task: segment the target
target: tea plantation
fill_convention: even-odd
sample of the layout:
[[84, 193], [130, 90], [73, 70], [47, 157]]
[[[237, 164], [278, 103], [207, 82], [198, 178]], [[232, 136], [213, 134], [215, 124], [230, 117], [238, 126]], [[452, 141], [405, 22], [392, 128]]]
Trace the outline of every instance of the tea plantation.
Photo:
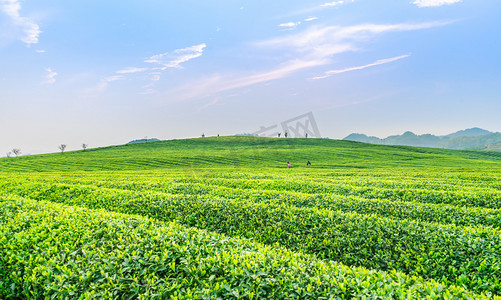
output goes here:
[[362, 144], [356, 142], [313, 139], [282, 139], [247, 137], [214, 137], [127, 145], [63, 153], [0, 159], [0, 298], [5, 299], [417, 299], [488, 299], [501, 297], [501, 152], [450, 150]]

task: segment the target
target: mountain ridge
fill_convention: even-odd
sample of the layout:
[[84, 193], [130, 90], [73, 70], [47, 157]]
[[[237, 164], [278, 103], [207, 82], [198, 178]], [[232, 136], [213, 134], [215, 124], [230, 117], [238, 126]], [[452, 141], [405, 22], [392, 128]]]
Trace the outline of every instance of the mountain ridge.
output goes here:
[[359, 133], [353, 133], [344, 138], [344, 140], [354, 141], [375, 144], [396, 145], [422, 147], [439, 148], [451, 149], [474, 150], [494, 150], [501, 149], [501, 133], [497, 132], [493, 132], [483, 129], [477, 127], [473, 127], [446, 135], [438, 136], [431, 134], [427, 134], [417, 135], [410, 131], [407, 131], [400, 135], [394, 135], [384, 138], [380, 138]]

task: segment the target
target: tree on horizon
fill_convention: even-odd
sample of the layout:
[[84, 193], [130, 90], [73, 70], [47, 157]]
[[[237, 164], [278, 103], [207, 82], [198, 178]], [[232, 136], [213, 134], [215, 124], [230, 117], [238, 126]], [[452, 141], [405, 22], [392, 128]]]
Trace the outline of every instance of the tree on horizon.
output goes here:
[[65, 150], [67, 146], [66, 144], [62, 144], [57, 147], [60, 149], [61, 153], [62, 154]]

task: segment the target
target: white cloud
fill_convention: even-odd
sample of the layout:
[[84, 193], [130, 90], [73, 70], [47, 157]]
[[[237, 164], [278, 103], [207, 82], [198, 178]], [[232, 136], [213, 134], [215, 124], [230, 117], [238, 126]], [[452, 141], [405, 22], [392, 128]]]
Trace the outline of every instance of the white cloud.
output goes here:
[[[317, 5], [308, 8], [295, 11], [289, 13], [281, 16], [282, 17], [289, 17], [299, 16], [310, 15], [316, 12], [335, 7], [355, 2], [355, 0], [347, 0], [343, 1], [339, 0], [339, 1], [328, 2], [320, 5], [316, 4]], [[319, 18], [313, 17], [315, 18], [309, 18], [304, 21], [310, 21], [318, 19]]]
[[127, 68], [116, 71], [117, 74], [126, 74], [142, 72], [149, 70], [149, 68], [144, 68], [130, 67], [128, 68]]
[[[190, 47], [175, 50], [169, 53], [169, 52], [152, 56], [143, 61], [147, 63], [155, 63], [161, 65], [162, 67], [149, 68], [145, 67], [127, 67], [114, 72], [121, 75], [110, 76], [101, 80], [97, 86], [88, 90], [91, 92], [96, 92], [103, 91], [111, 82], [119, 80], [125, 80], [127, 76], [132, 76], [137, 73], [151, 71], [150, 83], [143, 86], [143, 89], [147, 89], [142, 94], [149, 94], [153, 92], [152, 88], [161, 78], [161, 72], [169, 68], [181, 68], [181, 64], [195, 58], [201, 56], [206, 45], [205, 43], [199, 45], [195, 45]], [[144, 80], [144, 75], [141, 79]]]
[[39, 49], [37, 50], [35, 50], [35, 52], [40, 53], [44, 53], [47, 51]]
[[318, 17], [310, 17], [308, 18], [307, 18], [303, 21], [307, 22], [310, 22], [316, 20], [318, 20]]
[[[346, 4], [346, 1], [339, 0], [341, 1], [335, 1], [322, 4], [320, 7], [334, 7], [344, 4]], [[355, 0], [351, 0], [350, 2], [355, 2]]]
[[301, 22], [286, 22], [288, 23], [283, 23], [278, 25], [278, 26], [283, 28], [287, 30], [291, 30], [297, 28], [297, 26], [301, 24]]
[[162, 70], [169, 68], [181, 68], [181, 64], [190, 60], [201, 56], [206, 45], [205, 43], [201, 43], [203, 44], [196, 45], [189, 47], [175, 50], [169, 53], [169, 52], [152, 56], [143, 61], [149, 63], [155, 63], [163, 66]]
[[284, 78], [298, 71], [309, 68], [326, 64], [326, 60], [303, 60], [297, 59], [285, 63], [271, 70], [257, 73], [258, 74], [235, 76], [227, 76], [215, 75], [186, 85], [179, 88], [172, 92], [175, 98], [182, 100], [203, 97], [211, 96], [215, 94], [227, 91], [246, 87], [279, 79]]
[[283, 23], [278, 25], [278, 26], [283, 27], [295, 27], [299, 25], [300, 24], [302, 23], [300, 22], [286, 22], [288, 23]]
[[331, 7], [340, 5], [344, 3], [344, 1], [336, 1], [327, 3], [321, 5], [321, 7]]
[[53, 84], [56, 82], [56, 78], [55, 78], [58, 74], [58, 73], [54, 71], [50, 68], [48, 68], [46, 69], [47, 75], [46, 73], [45, 79], [46, 79], [44, 83], [52, 85]]
[[360, 66], [345, 68], [343, 69], [333, 70], [325, 72], [325, 75], [312, 78], [313, 79], [321, 79], [326, 78], [332, 75], [338, 74], [351, 71], [360, 70], [370, 67], [384, 64], [388, 63], [405, 58], [409, 57], [411, 55], [409, 54], [405, 55], [403, 55], [391, 58], [383, 59], [378, 60], [372, 63]]
[[389, 32], [398, 32], [425, 29], [452, 23], [450, 22], [429, 22], [427, 23], [421, 23], [411, 24], [407, 23], [395, 24], [366, 24], [351, 26], [314, 26], [301, 32], [264, 41], [257, 43], [258, 46], [269, 49], [274, 48], [284, 51], [291, 51], [312, 59], [324, 59], [343, 52], [359, 50], [359, 44], [378, 35]]
[[[184, 99], [201, 98], [231, 90], [238, 89], [287, 77], [297, 72], [311, 68], [332, 64], [332, 59], [335, 55], [361, 49], [364, 43], [378, 35], [390, 32], [397, 32], [426, 29], [449, 24], [453, 22], [429, 22], [431, 23], [401, 24], [365, 24], [353, 26], [314, 26], [300, 32], [260, 42], [254, 44], [255, 47], [264, 49], [268, 51], [274, 51], [281, 57], [294, 57], [273, 68], [254, 74], [233, 74], [227, 75], [215, 74], [170, 91], [172, 98]], [[410, 56], [408, 54], [396, 57], [380, 60], [367, 65], [326, 72], [324, 77], [339, 73], [356, 70], [387, 63]]]
[[253, 75], [247, 76], [225, 81], [221, 86], [217, 88], [218, 92], [244, 87], [256, 84], [278, 79], [283, 78], [287, 76], [300, 70], [317, 66], [323, 65], [327, 62], [323, 60], [303, 60], [297, 59], [286, 63], [273, 70]]
[[417, 0], [413, 2], [412, 3], [419, 7], [436, 7], [446, 5], [450, 5], [456, 3], [461, 2], [461, 0]]
[[38, 24], [35, 23], [29, 19], [21, 16], [19, 12], [21, 8], [21, 5], [18, 0], [0, 0], [0, 10], [10, 18], [14, 26], [21, 28], [23, 32], [23, 36], [18, 38], [23, 42], [29, 46], [38, 43], [38, 39], [41, 32]]

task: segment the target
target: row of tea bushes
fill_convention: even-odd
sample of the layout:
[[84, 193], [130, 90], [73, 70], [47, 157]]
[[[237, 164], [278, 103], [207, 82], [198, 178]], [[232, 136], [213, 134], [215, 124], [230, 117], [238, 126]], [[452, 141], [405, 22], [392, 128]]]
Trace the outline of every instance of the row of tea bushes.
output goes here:
[[442, 299], [487, 299], [486, 295], [474, 294], [458, 287], [445, 285], [396, 272], [378, 272], [321, 261], [310, 256], [237, 238], [228, 238], [224, 236], [182, 226], [175, 223], [163, 223], [147, 218], [40, 201], [33, 201], [1, 193], [0, 198], [0, 296], [6, 299], [76, 299], [297, 299], [348, 299], [357, 298]]
[[236, 188], [253, 189], [265, 189], [281, 191], [294, 191], [315, 194], [331, 194], [353, 196], [358, 196], [370, 199], [382, 199], [440, 204], [447, 204], [463, 206], [474, 206], [497, 209], [501, 209], [501, 191], [493, 189], [487, 192], [480, 192], [476, 189], [472, 191], [466, 190], [436, 190], [404, 188], [388, 188], [373, 186], [359, 186], [348, 184], [331, 184], [320, 181], [282, 180], [255, 180], [235, 179], [213, 178], [205, 179], [193, 179], [192, 182]]
[[[139, 191], [143, 193], [154, 191], [159, 191], [172, 194], [200, 196], [204, 195], [221, 198], [249, 199], [265, 203], [281, 203], [298, 207], [313, 207], [331, 210], [340, 210], [344, 212], [355, 212], [365, 214], [377, 214], [381, 216], [399, 219], [413, 219], [421, 221], [434, 222], [445, 224], [454, 224], [464, 226], [491, 226], [495, 228], [501, 228], [501, 209], [492, 209], [480, 207], [471, 207], [404, 201], [381, 199], [369, 199], [356, 196], [349, 196], [325, 194], [311, 194], [299, 192], [292, 192], [276, 190], [261, 189], [232, 188], [223, 186], [184, 182], [183, 180], [173, 180], [163, 184], [156, 182], [143, 181], [125, 182], [98, 182], [92, 185], [92, 178], [86, 178], [84, 185], [92, 189], [106, 187], [134, 191]], [[45, 186], [49, 183], [56, 183], [58, 180], [49, 180], [45, 182], [28, 183], [31, 190], [36, 190], [38, 186]], [[13, 191], [21, 184], [16, 181], [10, 181], [10, 185], [5, 181], [3, 190]]]
[[499, 295], [501, 291], [501, 235], [499, 230], [485, 227], [468, 227], [386, 218], [375, 215], [365, 215], [313, 208], [301, 208], [278, 203], [262, 203], [244, 199], [228, 199], [208, 197], [188, 197], [151, 192], [143, 193], [101, 188], [92, 189], [87, 186], [48, 185], [44, 188], [38, 187], [21, 195], [39, 200], [47, 200], [95, 208], [103, 208], [114, 211], [144, 215], [167, 221], [176, 220], [183, 224], [235, 236], [251, 238], [263, 243], [272, 244], [278, 243], [290, 249], [315, 254], [322, 258], [339, 261], [347, 264], [383, 270], [395, 269], [409, 274], [437, 280], [449, 284], [463, 286], [475, 291], [489, 291]]

